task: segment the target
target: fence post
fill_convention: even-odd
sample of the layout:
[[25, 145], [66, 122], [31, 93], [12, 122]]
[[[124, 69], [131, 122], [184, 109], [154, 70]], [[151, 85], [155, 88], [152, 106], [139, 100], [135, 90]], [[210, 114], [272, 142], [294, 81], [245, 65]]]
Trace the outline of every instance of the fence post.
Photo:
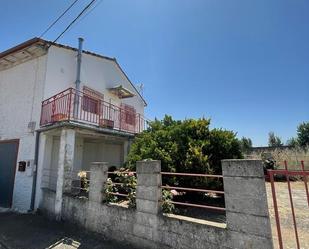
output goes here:
[[138, 161], [136, 167], [137, 179], [136, 202], [136, 223], [134, 224], [133, 233], [137, 236], [145, 239], [154, 240], [158, 239], [158, 214], [161, 208], [161, 173], [161, 162], [157, 160], [150, 160], [148, 161]]
[[241, 234], [243, 239], [238, 241], [242, 248], [258, 248], [273, 249], [272, 236], [269, 215], [267, 201], [267, 196], [263, 169], [262, 160], [223, 160], [222, 163], [223, 177], [225, 197], [227, 227], [232, 233]]
[[89, 196], [89, 201], [101, 203], [105, 199], [105, 195], [103, 192], [104, 188], [104, 184], [105, 184], [108, 177], [108, 163], [106, 162], [94, 162], [91, 164], [90, 175]]

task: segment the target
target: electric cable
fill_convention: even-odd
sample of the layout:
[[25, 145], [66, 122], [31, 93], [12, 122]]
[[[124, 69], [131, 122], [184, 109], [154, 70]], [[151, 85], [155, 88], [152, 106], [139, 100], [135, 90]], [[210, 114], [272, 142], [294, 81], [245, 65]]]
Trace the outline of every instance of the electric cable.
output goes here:
[[75, 0], [60, 16], [52, 23], [48, 26], [48, 27], [40, 36], [41, 39], [56, 23], [71, 9], [79, 0]]

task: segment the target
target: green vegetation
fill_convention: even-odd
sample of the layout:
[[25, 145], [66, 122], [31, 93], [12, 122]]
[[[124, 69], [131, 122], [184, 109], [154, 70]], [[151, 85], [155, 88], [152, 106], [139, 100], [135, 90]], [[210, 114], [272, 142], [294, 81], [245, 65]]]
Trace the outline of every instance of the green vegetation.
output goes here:
[[306, 123], [304, 122], [297, 127], [297, 141], [299, 145], [299, 146], [304, 148], [309, 146], [309, 122]]
[[[173, 120], [171, 116], [165, 116], [163, 120], [156, 120], [150, 123], [149, 129], [138, 135], [131, 146], [126, 165], [130, 169], [135, 170], [136, 161], [146, 159], [161, 160], [162, 171], [218, 174], [222, 174], [221, 163], [221, 159], [231, 159], [242, 158], [240, 143], [234, 132], [222, 129], [210, 129], [210, 120], [203, 118], [197, 120], [189, 119], [181, 121], [179, 120]], [[164, 177], [163, 180], [165, 184], [178, 185], [189, 187], [196, 187], [200, 186], [207, 187], [216, 187], [221, 186], [221, 182], [217, 180], [211, 179], [184, 177], [180, 178]]]
[[268, 145], [268, 146], [273, 147], [278, 147], [283, 146], [283, 144], [280, 137], [277, 136], [273, 133], [275, 132], [269, 132]]
[[[108, 178], [106, 182], [104, 190], [106, 197], [106, 202], [117, 203], [125, 198], [128, 202], [128, 206], [131, 207], [135, 207], [136, 205], [136, 191], [137, 179], [135, 175], [127, 169], [121, 168], [116, 175], [111, 178]], [[115, 193], [127, 195], [127, 198], [126, 198], [112, 194]], [[121, 183], [121, 186], [120, 184], [116, 183]]]
[[[127, 169], [121, 168], [117, 172], [117, 174], [112, 176], [112, 177], [107, 179], [104, 188], [105, 198], [105, 202], [110, 203], [120, 203], [125, 201], [129, 208], [136, 208], [136, 197], [137, 179], [135, 175]], [[173, 191], [167, 190], [162, 190], [162, 211], [165, 213], [171, 213], [175, 209], [174, 205], [170, 202], [173, 197]], [[123, 194], [128, 196], [123, 196], [115, 195], [113, 193]]]
[[252, 147], [252, 140], [250, 138], [242, 137], [240, 140], [241, 151], [244, 153], [249, 152]]
[[309, 147], [309, 122], [304, 122], [300, 124], [299, 124], [297, 128], [297, 137], [293, 137], [287, 140], [286, 145], [298, 148], [296, 147], [305, 149]]

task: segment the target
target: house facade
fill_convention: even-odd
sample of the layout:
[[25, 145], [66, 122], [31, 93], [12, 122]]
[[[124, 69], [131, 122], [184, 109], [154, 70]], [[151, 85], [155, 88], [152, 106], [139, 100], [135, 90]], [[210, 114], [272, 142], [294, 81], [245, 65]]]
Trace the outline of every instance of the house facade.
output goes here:
[[0, 207], [8, 207], [23, 212], [37, 208], [42, 195], [42, 189], [47, 188], [60, 193], [64, 189], [74, 188], [74, 183], [80, 170], [89, 170], [91, 162], [98, 161], [108, 162], [111, 166], [120, 167], [124, 162], [131, 142], [135, 135], [145, 129], [146, 121], [144, 117], [144, 110], [146, 102], [128, 78], [115, 59], [82, 50], [82, 42], [80, 38], [78, 49], [40, 39], [34, 38], [8, 50], [0, 53]]

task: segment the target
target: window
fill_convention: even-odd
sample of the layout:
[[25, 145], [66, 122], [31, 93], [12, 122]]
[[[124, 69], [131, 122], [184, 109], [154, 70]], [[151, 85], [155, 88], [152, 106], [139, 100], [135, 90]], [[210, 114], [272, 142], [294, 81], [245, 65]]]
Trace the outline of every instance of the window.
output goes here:
[[87, 96], [84, 95], [83, 98], [83, 105], [82, 103], [83, 109], [84, 111], [96, 114], [99, 114], [99, 100], [95, 99], [91, 97]]
[[101, 100], [103, 100], [104, 95], [88, 87], [84, 86], [83, 89], [84, 96], [83, 94], [82, 108], [84, 111], [89, 112], [95, 114], [99, 114], [100, 104]]
[[136, 120], [136, 111], [134, 107], [126, 104], [121, 104], [122, 108], [124, 111], [124, 113], [125, 123], [129, 125], [133, 125], [134, 127]]

